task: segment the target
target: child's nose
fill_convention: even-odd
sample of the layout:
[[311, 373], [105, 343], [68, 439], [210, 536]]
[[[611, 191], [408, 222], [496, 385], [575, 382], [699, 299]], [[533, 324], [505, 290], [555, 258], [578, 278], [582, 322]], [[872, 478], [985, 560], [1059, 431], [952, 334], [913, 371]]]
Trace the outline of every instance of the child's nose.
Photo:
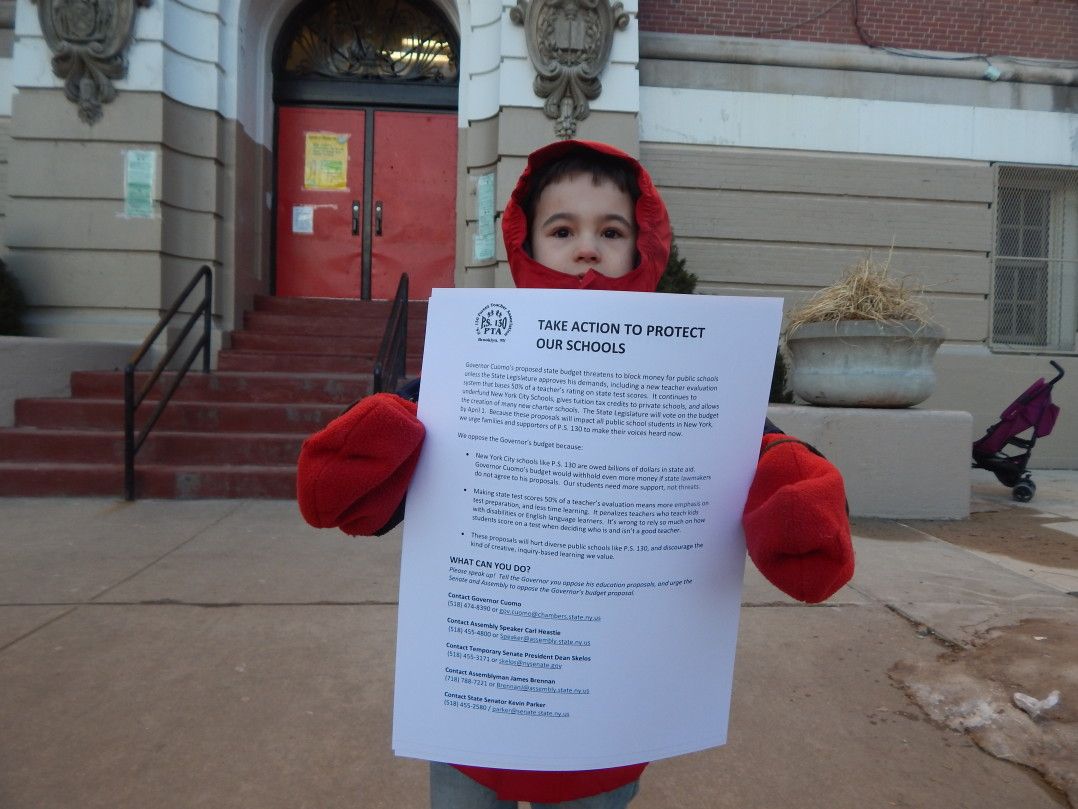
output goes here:
[[599, 258], [599, 252], [594, 240], [586, 238], [582, 238], [577, 245], [577, 260], [584, 262], [596, 262]]

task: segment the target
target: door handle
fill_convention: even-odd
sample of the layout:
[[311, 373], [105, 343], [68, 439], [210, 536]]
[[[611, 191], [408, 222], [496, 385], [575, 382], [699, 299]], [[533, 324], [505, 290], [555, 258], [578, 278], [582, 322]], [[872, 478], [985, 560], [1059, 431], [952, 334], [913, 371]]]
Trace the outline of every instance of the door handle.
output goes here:
[[382, 235], [382, 224], [383, 204], [380, 200], [375, 202], [375, 235], [380, 236]]
[[360, 203], [358, 200], [354, 200], [352, 204], [352, 235], [359, 235], [360, 221]]

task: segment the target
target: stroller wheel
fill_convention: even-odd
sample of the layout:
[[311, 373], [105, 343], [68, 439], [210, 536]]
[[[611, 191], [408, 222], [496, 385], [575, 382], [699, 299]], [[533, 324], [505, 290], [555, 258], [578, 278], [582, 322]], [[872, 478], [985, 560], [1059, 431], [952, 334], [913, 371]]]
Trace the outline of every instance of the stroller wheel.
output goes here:
[[1012, 495], [1013, 499], [1019, 502], [1028, 502], [1032, 500], [1036, 489], [1035, 483], [1031, 480], [1022, 480], [1013, 487]]

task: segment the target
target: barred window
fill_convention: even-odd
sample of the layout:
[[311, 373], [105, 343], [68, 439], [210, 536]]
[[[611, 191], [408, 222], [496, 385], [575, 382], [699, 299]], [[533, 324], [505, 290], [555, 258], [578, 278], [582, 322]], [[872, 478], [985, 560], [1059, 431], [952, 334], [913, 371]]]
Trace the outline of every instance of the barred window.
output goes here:
[[1073, 351], [1075, 347], [1076, 312], [1078, 293], [1078, 171], [1071, 169], [1050, 169], [1020, 166], [999, 166], [997, 187], [995, 248], [993, 259], [994, 274], [992, 294], [992, 347], [1005, 350]]

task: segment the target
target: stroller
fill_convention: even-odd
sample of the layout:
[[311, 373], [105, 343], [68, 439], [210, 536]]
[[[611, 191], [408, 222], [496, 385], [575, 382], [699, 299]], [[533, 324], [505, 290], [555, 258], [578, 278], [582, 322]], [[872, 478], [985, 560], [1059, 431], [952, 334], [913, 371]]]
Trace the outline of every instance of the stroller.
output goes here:
[[[1001, 413], [1000, 420], [989, 428], [984, 436], [972, 445], [973, 468], [981, 468], [992, 472], [1003, 485], [1012, 488], [1012, 497], [1018, 502], [1030, 502], [1037, 488], [1026, 468], [1036, 440], [1051, 433], [1059, 413], [1059, 407], [1051, 402], [1051, 389], [1065, 375], [1062, 367], [1054, 361], [1049, 362], [1059, 373], [1047, 383], [1042, 377], [1032, 385]], [[1027, 439], [1018, 436], [1028, 430], [1033, 430]], [[1017, 452], [1009, 454], [1004, 450], [1012, 446]]]

